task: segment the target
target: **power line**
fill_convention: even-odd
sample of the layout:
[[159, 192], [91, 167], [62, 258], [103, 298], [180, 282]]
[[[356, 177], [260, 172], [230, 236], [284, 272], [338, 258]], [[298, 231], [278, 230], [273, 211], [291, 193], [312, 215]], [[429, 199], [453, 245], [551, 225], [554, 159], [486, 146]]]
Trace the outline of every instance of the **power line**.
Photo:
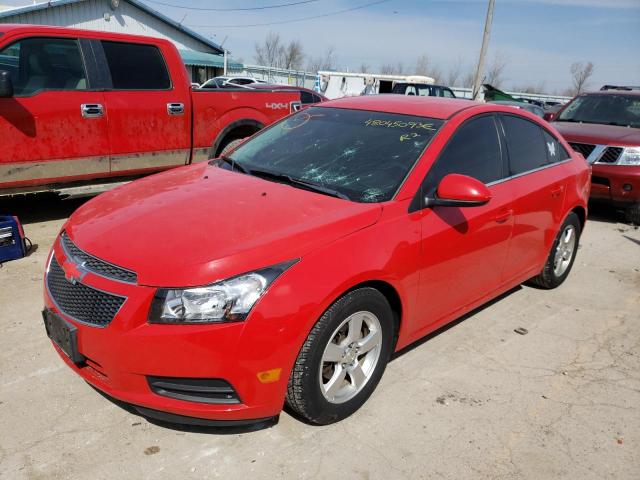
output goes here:
[[371, 2], [366, 4], [351, 8], [318, 15], [274, 22], [268, 22], [252, 24], [219, 25], [197, 25], [189, 24], [188, 27], [205, 28], [231, 28], [254, 27], [274, 25], [284, 24], [315, 19], [327, 17], [362, 9], [387, 2], [390, 0], [377, 0], [379, 1]]
[[304, 0], [267, 6], [253, 7], [227, 8], [216, 8], [194, 7], [190, 7], [182, 5], [177, 5], [154, 0], [145, 0], [148, 2], [168, 7], [180, 8], [186, 10], [209, 11], [223, 12], [240, 11], [245, 11], [262, 10], [278, 8], [298, 5], [312, 3], [320, 0]]

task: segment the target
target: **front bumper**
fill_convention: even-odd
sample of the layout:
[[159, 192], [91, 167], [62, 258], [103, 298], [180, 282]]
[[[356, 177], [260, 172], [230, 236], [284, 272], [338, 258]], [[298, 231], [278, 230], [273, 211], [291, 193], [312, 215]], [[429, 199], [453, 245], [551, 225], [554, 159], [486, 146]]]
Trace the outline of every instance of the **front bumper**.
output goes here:
[[[65, 314], [55, 303], [45, 281], [44, 296], [45, 308], [49, 309], [77, 328], [77, 349], [86, 360], [78, 364], [73, 363], [66, 354], [53, 343], [60, 356], [70, 368], [93, 386], [108, 396], [141, 409], [144, 415], [161, 411], [171, 421], [190, 424], [182, 418], [205, 419], [218, 425], [222, 422], [245, 422], [249, 420], [263, 421], [279, 414], [283, 405], [290, 360], [287, 348], [276, 351], [260, 339], [256, 329], [246, 329], [246, 322], [203, 325], [160, 325], [147, 323], [147, 315], [156, 288], [125, 284], [89, 273], [81, 280], [84, 285], [128, 298], [109, 324], [102, 328], [85, 324]], [[163, 396], [151, 390], [149, 377], [161, 377], [209, 379], [223, 379], [233, 387], [239, 399], [239, 403], [224, 403], [189, 401]], [[274, 369], [283, 369], [279, 380], [263, 383], [257, 374]], [[53, 253], [61, 265], [68, 261], [57, 240]]]
[[624, 166], [612, 165], [592, 164], [592, 178], [591, 199], [602, 201], [618, 206], [623, 207], [631, 205], [640, 201], [640, 166]]

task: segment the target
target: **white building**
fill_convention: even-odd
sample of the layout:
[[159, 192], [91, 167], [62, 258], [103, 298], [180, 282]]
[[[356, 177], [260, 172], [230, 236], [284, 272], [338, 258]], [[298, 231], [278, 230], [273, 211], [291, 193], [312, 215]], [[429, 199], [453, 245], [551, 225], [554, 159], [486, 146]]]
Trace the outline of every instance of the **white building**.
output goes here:
[[[223, 73], [225, 50], [213, 41], [184, 26], [137, 0], [52, 0], [47, 2], [16, 8], [0, 7], [0, 23], [39, 24], [150, 36], [166, 39], [174, 43], [179, 50], [193, 81], [201, 83], [210, 78]], [[228, 59], [228, 69], [241, 70], [244, 66]]]

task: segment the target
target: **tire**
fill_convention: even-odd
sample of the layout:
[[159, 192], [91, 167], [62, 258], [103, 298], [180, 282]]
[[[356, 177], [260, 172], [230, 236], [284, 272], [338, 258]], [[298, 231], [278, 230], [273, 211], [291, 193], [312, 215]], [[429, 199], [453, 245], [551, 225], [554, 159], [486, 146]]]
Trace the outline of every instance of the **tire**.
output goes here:
[[217, 156], [219, 157], [225, 155], [231, 151], [239, 145], [245, 139], [243, 138], [238, 138], [232, 140], [225, 144], [225, 145]]
[[[386, 298], [377, 289], [366, 287], [351, 291], [333, 303], [317, 322], [309, 334], [300, 351], [289, 379], [286, 397], [286, 402], [293, 411], [311, 424], [326, 425], [339, 421], [351, 415], [363, 405], [375, 389], [386, 367], [393, 348], [394, 328], [393, 312]], [[357, 328], [360, 320], [362, 327]]]
[[[565, 281], [571, 270], [577, 253], [581, 230], [581, 225], [578, 216], [572, 211], [566, 218], [559, 230], [554, 242], [547, 260], [541, 273], [529, 280], [529, 283], [535, 286], [546, 289], [552, 289], [557, 287]], [[570, 230], [572, 238], [568, 239], [567, 235]]]
[[636, 225], [640, 225], [640, 202], [630, 206], [626, 208], [625, 213], [625, 218], [628, 222]]

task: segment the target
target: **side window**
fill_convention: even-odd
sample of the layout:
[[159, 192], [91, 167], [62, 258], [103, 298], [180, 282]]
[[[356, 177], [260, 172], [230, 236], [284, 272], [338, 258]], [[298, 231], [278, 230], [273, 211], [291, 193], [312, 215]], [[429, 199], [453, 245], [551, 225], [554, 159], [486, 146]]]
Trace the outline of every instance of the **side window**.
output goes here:
[[528, 120], [510, 115], [502, 115], [501, 117], [505, 130], [506, 140], [510, 163], [510, 176], [516, 175], [536, 169], [547, 164], [547, 148], [544, 141], [542, 130], [539, 126]]
[[301, 102], [303, 105], [316, 103], [318, 101], [314, 98], [315, 96], [309, 92], [302, 90], [300, 92], [300, 98]]
[[114, 90], [166, 90], [172, 87], [168, 71], [160, 50], [156, 46], [107, 41], [101, 41], [103, 47], [112, 79]]
[[499, 180], [503, 177], [503, 163], [499, 137], [493, 116], [482, 116], [470, 120], [459, 127], [447, 144], [426, 176], [424, 193], [433, 193], [442, 178], [451, 173], [463, 174], [477, 179], [486, 184]]
[[447, 88], [445, 88], [441, 91], [443, 92], [443, 96], [447, 98], [455, 98], [455, 96], [451, 90]]
[[568, 159], [570, 156], [566, 150], [558, 140], [553, 136], [545, 130], [543, 130], [543, 134], [546, 146], [547, 152], [548, 163], [551, 164], [559, 162]]
[[85, 90], [88, 85], [87, 78], [78, 42], [74, 39], [52, 38], [43, 38], [36, 37], [21, 40], [7, 47], [0, 51], [0, 68], [7, 70], [11, 73], [15, 96], [30, 96], [44, 90]]

